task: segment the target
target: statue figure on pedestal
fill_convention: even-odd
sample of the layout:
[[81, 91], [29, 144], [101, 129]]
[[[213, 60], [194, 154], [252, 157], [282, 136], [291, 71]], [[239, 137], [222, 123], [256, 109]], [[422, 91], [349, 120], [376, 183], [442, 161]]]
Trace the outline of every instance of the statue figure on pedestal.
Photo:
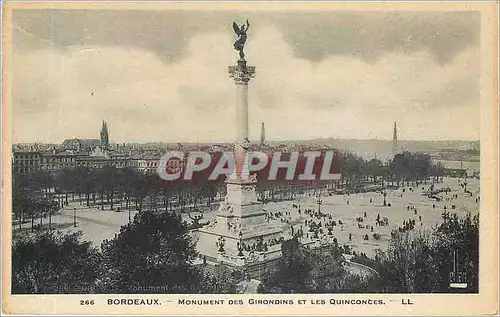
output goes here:
[[246, 22], [246, 27], [244, 24], [240, 26], [237, 25], [236, 22], [233, 22], [233, 26], [234, 32], [238, 35], [238, 39], [234, 42], [234, 49], [238, 51], [239, 51], [239, 55], [241, 60], [244, 60], [245, 55], [243, 51], [247, 38], [247, 36], [246, 32], [247, 32], [250, 25], [247, 19]]
[[227, 196], [226, 195], [225, 201], [222, 202], [220, 208], [220, 210], [226, 213], [233, 213], [234, 210], [232, 205], [228, 202]]

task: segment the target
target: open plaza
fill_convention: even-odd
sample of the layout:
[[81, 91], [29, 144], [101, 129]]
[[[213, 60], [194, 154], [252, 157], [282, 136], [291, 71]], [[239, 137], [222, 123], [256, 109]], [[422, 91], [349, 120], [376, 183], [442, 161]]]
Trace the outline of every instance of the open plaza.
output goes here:
[[[404, 224], [414, 222], [414, 230], [429, 230], [436, 227], [442, 220], [443, 212], [457, 213], [461, 217], [468, 213], [477, 214], [479, 210], [479, 179], [467, 179], [467, 189], [463, 188], [464, 178], [444, 178], [442, 183], [434, 183], [434, 191], [449, 189], [449, 191], [443, 191], [434, 198], [429, 198], [428, 193], [430, 184], [420, 184], [419, 187], [407, 186], [392, 190], [386, 190], [386, 206], [383, 205], [384, 197], [381, 191], [345, 195], [324, 193], [314, 195], [311, 190], [291, 201], [269, 202], [261, 205], [269, 216], [269, 224], [281, 227], [283, 239], [290, 239], [294, 233], [301, 232], [300, 241], [305, 244], [319, 240], [332, 240], [336, 238], [339, 245], [346, 245], [357, 253], [363, 253], [370, 257], [374, 256], [377, 250], [386, 251], [393, 230], [399, 231], [404, 228]], [[84, 202], [71, 201], [51, 218], [53, 228], [65, 231], [83, 231], [83, 240], [90, 241], [98, 247], [104, 239], [112, 239], [119, 231], [138, 211], [133, 208], [119, 212], [86, 207]], [[214, 220], [219, 204], [217, 203], [203, 209], [203, 222], [208, 223]], [[188, 212], [180, 213], [185, 221], [192, 222]], [[29, 221], [22, 225], [22, 231], [29, 231], [31, 227]], [[322, 233], [315, 236], [310, 227], [320, 228]], [[43, 227], [48, 226], [48, 218], [42, 220]], [[19, 231], [19, 227], [15, 227], [14, 232]], [[377, 217], [381, 222], [377, 226]], [[34, 223], [40, 223], [38, 218]], [[73, 225], [76, 218], [76, 227]], [[374, 238], [375, 233], [379, 238]], [[277, 244], [274, 248], [281, 247]]]

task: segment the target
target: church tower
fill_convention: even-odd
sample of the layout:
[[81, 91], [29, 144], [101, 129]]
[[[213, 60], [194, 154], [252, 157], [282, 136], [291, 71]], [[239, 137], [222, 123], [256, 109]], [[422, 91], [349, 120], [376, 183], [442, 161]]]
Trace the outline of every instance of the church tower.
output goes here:
[[109, 137], [108, 132], [107, 125], [106, 121], [103, 121], [102, 130], [101, 128], [100, 137], [100, 141], [101, 147], [106, 148], [110, 147], [109, 146]]
[[398, 146], [397, 131], [397, 127], [396, 122], [394, 122], [393, 135], [392, 154], [393, 156], [397, 154], [398, 154]]

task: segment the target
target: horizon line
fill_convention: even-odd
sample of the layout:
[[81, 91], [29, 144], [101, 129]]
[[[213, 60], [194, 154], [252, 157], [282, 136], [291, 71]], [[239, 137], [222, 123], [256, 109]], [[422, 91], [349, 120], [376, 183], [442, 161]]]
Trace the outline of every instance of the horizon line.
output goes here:
[[[153, 140], [149, 141], [110, 141], [111, 144], [119, 144], [123, 143], [128, 144], [137, 144], [160, 143], [176, 143], [199, 144], [225, 144], [229, 143], [231, 144], [236, 143], [233, 141], [222, 140], [214, 141], [215, 140], [209, 141], [206, 140], [202, 141], [181, 141], [177, 140], [171, 141], [157, 141]], [[299, 142], [310, 141], [333, 140], [362, 141], [377, 141], [392, 142], [394, 139], [360, 138], [346, 138], [324, 137], [319, 138], [301, 139], [266, 140], [264, 143], [271, 142]], [[410, 139], [397, 139], [397, 142], [480, 142], [480, 139]], [[62, 144], [66, 140], [72, 140], [76, 139], [81, 140], [98, 139], [100, 138], [81, 138], [75, 137], [73, 138], [67, 138], [62, 140], [62, 142], [46, 141], [30, 141], [12, 142], [12, 145], [19, 144]], [[260, 143], [260, 140], [253, 140], [249, 143]]]

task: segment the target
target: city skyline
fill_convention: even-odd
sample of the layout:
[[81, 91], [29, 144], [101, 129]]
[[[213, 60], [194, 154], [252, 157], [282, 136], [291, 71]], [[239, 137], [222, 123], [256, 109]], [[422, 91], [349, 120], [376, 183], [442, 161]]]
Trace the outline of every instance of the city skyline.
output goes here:
[[[479, 15], [475, 12], [420, 13], [398, 12], [322, 12], [296, 13], [288, 17], [278, 12], [272, 16], [238, 12], [237, 19], [249, 18], [251, 22], [246, 52], [249, 63], [256, 66], [257, 74], [251, 84], [249, 117], [250, 139], [259, 140], [261, 121], [266, 122], [266, 138], [277, 140], [308, 140], [322, 138], [391, 140], [393, 121], [398, 121], [399, 140], [479, 140]], [[199, 12], [154, 11], [44, 10], [13, 10], [13, 75], [12, 98], [14, 143], [41, 142], [58, 143], [67, 138], [95, 138], [95, 126], [104, 119], [109, 122], [111, 139], [115, 142], [231, 142], [234, 134], [233, 115], [235, 97], [226, 67], [237, 57], [231, 49], [233, 13], [212, 11], [201, 16]], [[130, 22], [131, 13], [138, 18]], [[300, 27], [300, 35], [293, 31]]]
[[[209, 144], [219, 144], [233, 143], [234, 141], [229, 139], [221, 140], [210, 140], [206, 141], [200, 140], [171, 140], [167, 141], [151, 139], [149, 140], [114, 140], [111, 134], [109, 142], [111, 144], [144, 144], [161, 143], [168, 144], [172, 143]], [[265, 143], [288, 142], [304, 142], [325, 140], [364, 141], [382, 141], [393, 142], [393, 130], [391, 133], [392, 138], [387, 137], [373, 138], [368, 139], [358, 138], [322, 137], [289, 139], [281, 138], [268, 138], [267, 133], [265, 139]], [[59, 144], [66, 140], [79, 139], [99, 139], [99, 136], [94, 130], [81, 136], [62, 135], [60, 139], [49, 142], [37, 141], [31, 141], [31, 140], [11, 143], [14, 145], [17, 144]], [[468, 140], [464, 139], [447, 139], [429, 140], [407, 139], [403, 139], [399, 136], [399, 130], [397, 136], [397, 141], [402, 142], [450, 142], [473, 143], [479, 143], [480, 139], [472, 139]], [[256, 144], [261, 142], [262, 136], [257, 139], [250, 139], [249, 141]], [[94, 129], [103, 124], [101, 123], [91, 127], [90, 129]], [[107, 123], [109, 120], [102, 120]], [[253, 130], [251, 126], [249, 130]]]

